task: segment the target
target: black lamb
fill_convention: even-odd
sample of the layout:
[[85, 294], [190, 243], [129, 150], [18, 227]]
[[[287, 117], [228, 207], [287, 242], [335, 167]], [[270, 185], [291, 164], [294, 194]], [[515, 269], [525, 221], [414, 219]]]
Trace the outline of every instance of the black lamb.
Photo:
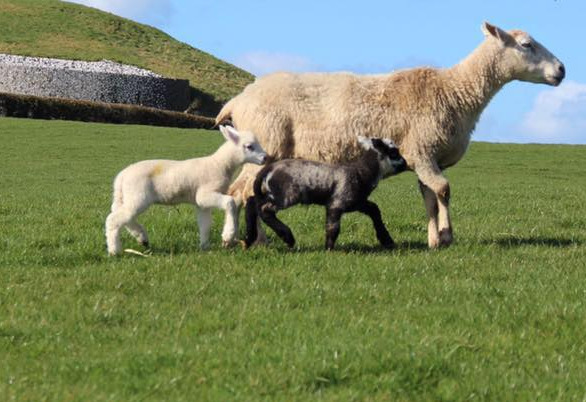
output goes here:
[[265, 166], [258, 174], [254, 183], [254, 195], [247, 200], [246, 213], [247, 232], [244, 246], [249, 247], [256, 239], [258, 234], [257, 221], [258, 216], [290, 247], [294, 246], [295, 240], [290, 228], [277, 218], [276, 213], [297, 204], [318, 204], [326, 207], [326, 236], [325, 249], [332, 250], [339, 234], [341, 217], [344, 213], [356, 211], [362, 212], [371, 218], [380, 244], [386, 248], [392, 248], [394, 243], [381, 218], [381, 214], [377, 204], [367, 199], [376, 187], [380, 179], [402, 172], [407, 168], [406, 162], [400, 154], [395, 144], [387, 139], [358, 137], [358, 142], [367, 150], [360, 158], [348, 164], [336, 165], [297, 159], [288, 159], [275, 162]]

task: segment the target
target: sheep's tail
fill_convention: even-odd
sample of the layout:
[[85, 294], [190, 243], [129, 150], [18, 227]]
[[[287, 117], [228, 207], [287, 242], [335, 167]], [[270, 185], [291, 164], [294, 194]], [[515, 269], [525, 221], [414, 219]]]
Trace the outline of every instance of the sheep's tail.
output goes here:
[[234, 103], [234, 98], [233, 98], [225, 104], [218, 114], [215, 119], [215, 127], [219, 126], [221, 124], [225, 124], [232, 125], [233, 127], [232, 118], [232, 111]]
[[117, 175], [114, 181], [113, 188], [113, 199], [111, 209], [112, 212], [122, 207], [123, 203], [123, 195], [122, 186], [123, 178], [121, 174], [120, 174], [118, 175]]
[[258, 212], [256, 198], [255, 196], [252, 196], [247, 199], [246, 206], [246, 230], [245, 247], [248, 248], [254, 243], [258, 236]]

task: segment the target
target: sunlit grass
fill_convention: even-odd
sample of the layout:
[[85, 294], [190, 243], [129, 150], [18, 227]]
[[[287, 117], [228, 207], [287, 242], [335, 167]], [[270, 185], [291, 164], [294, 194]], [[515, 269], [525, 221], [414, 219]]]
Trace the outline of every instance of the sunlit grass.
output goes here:
[[[391, 252], [379, 248], [369, 219], [357, 214], [346, 214], [335, 252], [324, 252], [324, 209], [295, 207], [280, 214], [295, 234], [300, 247], [291, 252], [269, 231], [270, 245], [247, 250], [220, 248], [221, 213], [214, 214], [211, 251], [200, 252], [192, 207], [154, 207], [141, 217], [154, 245], [152, 257], [107, 258], [102, 226], [109, 209], [113, 176], [127, 164], [146, 158], [184, 158], [211, 153], [222, 141], [219, 132], [51, 121], [0, 119], [0, 385], [0, 400], [275, 400], [391, 400], [412, 399], [571, 400], [584, 398], [586, 301], [584, 284], [586, 223], [584, 178], [586, 147], [574, 146], [501, 145], [474, 143], [462, 162], [448, 172], [453, 192], [452, 209], [456, 240], [450, 249], [427, 251], [426, 221], [414, 174], [408, 173], [383, 181], [372, 197], [380, 206], [385, 221], [399, 248]], [[124, 235], [124, 246], [140, 249], [129, 236]]]

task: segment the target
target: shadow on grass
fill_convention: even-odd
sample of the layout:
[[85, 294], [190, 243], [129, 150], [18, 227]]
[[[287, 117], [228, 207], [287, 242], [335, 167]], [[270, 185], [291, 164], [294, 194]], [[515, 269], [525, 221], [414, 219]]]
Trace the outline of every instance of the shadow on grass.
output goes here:
[[481, 241], [481, 244], [486, 245], [495, 245], [502, 248], [510, 248], [526, 246], [541, 246], [561, 248], [575, 246], [579, 246], [583, 244], [583, 242], [577, 239], [558, 238], [537, 236], [538, 237], [525, 237], [506, 236], [493, 239], [488, 239]]
[[[342, 252], [360, 254], [390, 254], [405, 251], [427, 251], [428, 249], [427, 243], [425, 243], [418, 241], [404, 241], [402, 242], [397, 242], [394, 248], [390, 249], [385, 248], [377, 244], [369, 244], [350, 242], [352, 243], [338, 244], [335, 245], [333, 252]], [[315, 244], [315, 245], [296, 247], [290, 250], [292, 252], [315, 252], [326, 251], [323, 244]], [[288, 250], [285, 246], [283, 250], [287, 251]]]

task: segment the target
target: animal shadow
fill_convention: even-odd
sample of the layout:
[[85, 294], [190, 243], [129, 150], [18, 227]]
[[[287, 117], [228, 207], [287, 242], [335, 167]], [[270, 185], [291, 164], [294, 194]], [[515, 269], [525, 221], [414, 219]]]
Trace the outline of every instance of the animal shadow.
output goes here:
[[529, 237], [520, 237], [507, 235], [509, 236], [504, 236], [494, 239], [487, 239], [480, 242], [485, 245], [495, 245], [502, 248], [512, 248], [526, 246], [544, 246], [549, 247], [562, 248], [582, 245], [584, 243], [578, 239], [558, 238], [541, 236]]
[[[352, 242], [348, 243], [338, 244], [335, 245], [333, 252], [339, 252], [359, 254], [372, 254], [376, 253], [385, 254], [389, 254], [406, 251], [427, 251], [428, 249], [427, 243], [416, 241], [403, 241], [401, 242], [396, 242], [394, 247], [390, 249], [385, 248], [378, 244], [368, 244]], [[291, 252], [315, 252], [326, 251], [324, 246], [322, 243], [308, 246], [299, 246], [292, 249]]]

